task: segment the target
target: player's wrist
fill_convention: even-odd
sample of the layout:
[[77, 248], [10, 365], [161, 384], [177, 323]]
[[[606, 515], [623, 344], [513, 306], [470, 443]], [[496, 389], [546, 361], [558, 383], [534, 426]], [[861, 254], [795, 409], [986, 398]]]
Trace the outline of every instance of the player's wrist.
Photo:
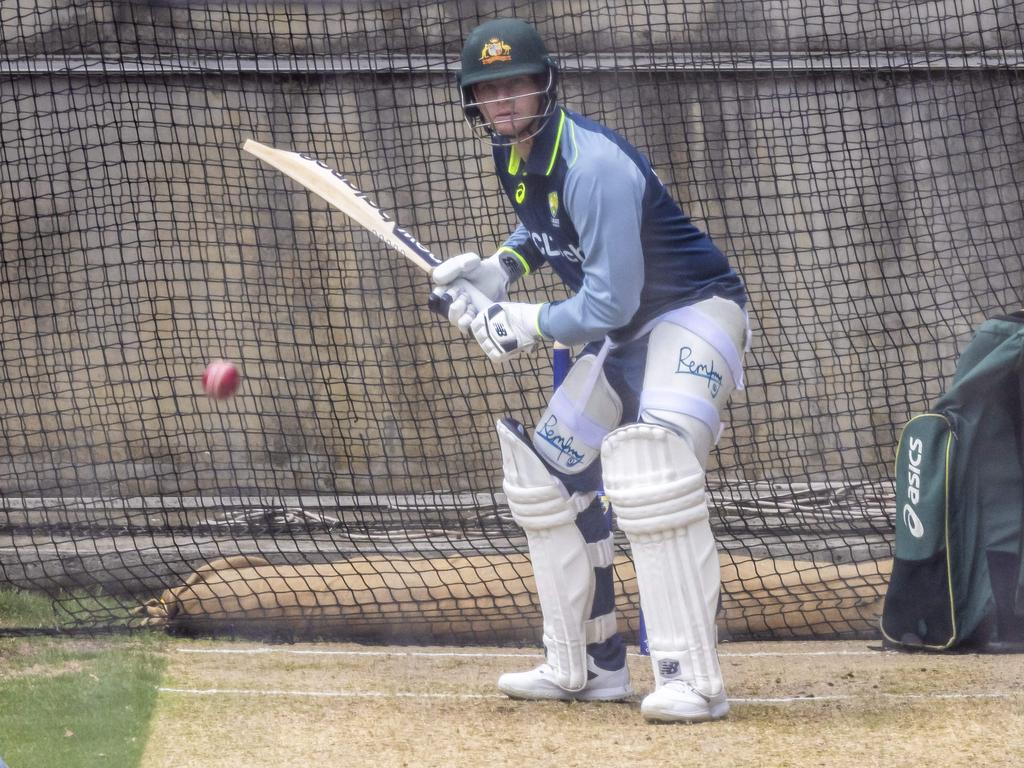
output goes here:
[[535, 328], [539, 339], [547, 341], [553, 341], [554, 337], [545, 330], [545, 309], [548, 305], [548, 302], [543, 302], [536, 305], [537, 310], [535, 320]]
[[485, 261], [491, 262], [501, 269], [507, 279], [507, 283], [512, 283], [530, 272], [530, 267], [524, 256], [512, 247], [502, 246]]
[[507, 297], [508, 287], [514, 279], [506, 268], [498, 252], [482, 260], [477, 272], [482, 288], [494, 301], [502, 301]]

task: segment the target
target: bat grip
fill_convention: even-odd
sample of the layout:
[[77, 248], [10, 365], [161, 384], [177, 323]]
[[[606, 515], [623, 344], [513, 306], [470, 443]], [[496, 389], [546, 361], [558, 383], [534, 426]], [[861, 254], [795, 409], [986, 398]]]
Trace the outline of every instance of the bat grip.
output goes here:
[[432, 292], [428, 300], [428, 308], [433, 312], [446, 319], [448, 318], [448, 313], [451, 303], [455, 300], [456, 290], [466, 293], [474, 307], [481, 312], [496, 303], [480, 291], [476, 286], [462, 278], [454, 280], [447, 288], [436, 287]]

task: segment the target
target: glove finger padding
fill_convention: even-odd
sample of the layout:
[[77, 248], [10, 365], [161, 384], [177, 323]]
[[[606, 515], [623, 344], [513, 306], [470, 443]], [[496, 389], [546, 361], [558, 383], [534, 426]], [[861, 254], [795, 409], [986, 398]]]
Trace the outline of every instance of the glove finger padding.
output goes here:
[[451, 323], [457, 326], [461, 333], [465, 335], [469, 333], [472, 321], [477, 316], [478, 311], [468, 296], [463, 292], [459, 292], [449, 306], [448, 313], [448, 318]]
[[[503, 301], [506, 297], [508, 287], [511, 277], [496, 254], [482, 260], [476, 253], [468, 252], [450, 258], [433, 268], [432, 276], [434, 283], [448, 293], [452, 293], [449, 289], [460, 280], [470, 284], [491, 302]], [[476, 309], [481, 310], [480, 302], [474, 299]]]
[[434, 283], [439, 286], [444, 287], [461, 277], [472, 280], [471, 276], [481, 264], [481, 257], [474, 252], [467, 252], [451, 257], [435, 267], [431, 274]]

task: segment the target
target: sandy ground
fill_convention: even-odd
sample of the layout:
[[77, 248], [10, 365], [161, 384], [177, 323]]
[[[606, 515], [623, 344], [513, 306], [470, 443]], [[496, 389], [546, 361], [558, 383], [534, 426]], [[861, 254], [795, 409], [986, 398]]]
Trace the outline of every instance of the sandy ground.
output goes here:
[[692, 726], [647, 724], [639, 715], [639, 696], [653, 685], [648, 659], [633, 655], [629, 661], [638, 695], [633, 701], [617, 704], [510, 701], [496, 692], [494, 683], [500, 672], [532, 667], [541, 657], [531, 649], [378, 647], [350, 645], [285, 645], [175, 640], [169, 648], [170, 658], [143, 764], [143, 768], [225, 768], [268, 766], [374, 766], [517, 766], [780, 766], [1024, 766], [1024, 657], [1009, 655], [915, 655], [873, 650], [874, 642], [831, 642], [727, 643], [720, 650], [733, 711], [725, 721]]

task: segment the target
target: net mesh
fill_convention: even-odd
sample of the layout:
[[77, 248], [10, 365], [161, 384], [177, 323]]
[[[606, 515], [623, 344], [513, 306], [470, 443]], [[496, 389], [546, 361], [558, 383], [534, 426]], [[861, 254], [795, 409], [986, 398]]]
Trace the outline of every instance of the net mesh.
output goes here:
[[[493, 420], [506, 414], [533, 425], [552, 389], [549, 348], [498, 369], [426, 309], [426, 276], [288, 179], [239, 151], [245, 139], [314, 154], [341, 170], [438, 255], [494, 250], [515, 224], [492, 173], [489, 149], [465, 127], [453, 84], [463, 38], [480, 21], [514, 11], [536, 24], [560, 62], [564, 103], [622, 133], [645, 153], [688, 214], [710, 232], [748, 284], [754, 338], [747, 360], [747, 389], [735, 397], [708, 475], [712, 519], [724, 563], [757, 561], [756, 573], [725, 569], [724, 590], [746, 606], [733, 631], [785, 636], [798, 628], [826, 637], [863, 629], [798, 599], [792, 582], [764, 585], [798, 567], [806, 584], [834, 584], [834, 567], [879, 598], [891, 550], [892, 457], [899, 427], [943, 391], [971, 329], [987, 316], [1020, 307], [1024, 276], [1022, 27], [1012, 3], [924, 4], [668, 0], [634, 3], [575, 0], [547, 4], [394, 2], [251, 4], [13, 0], [0, 8], [0, 392], [0, 578], [53, 596], [66, 628], [128, 626], [127, 605], [179, 583], [199, 565], [219, 557], [258, 554], [270, 563], [413, 562], [425, 570], [456, 556], [514, 557], [526, 547], [505, 506]], [[200, 374], [215, 357], [237, 361], [245, 379], [235, 398], [215, 402], [201, 393]], [[538, 300], [565, 295], [543, 271], [513, 295]], [[466, 569], [466, 579], [488, 583], [490, 571]], [[401, 620], [415, 630], [415, 610]]]

